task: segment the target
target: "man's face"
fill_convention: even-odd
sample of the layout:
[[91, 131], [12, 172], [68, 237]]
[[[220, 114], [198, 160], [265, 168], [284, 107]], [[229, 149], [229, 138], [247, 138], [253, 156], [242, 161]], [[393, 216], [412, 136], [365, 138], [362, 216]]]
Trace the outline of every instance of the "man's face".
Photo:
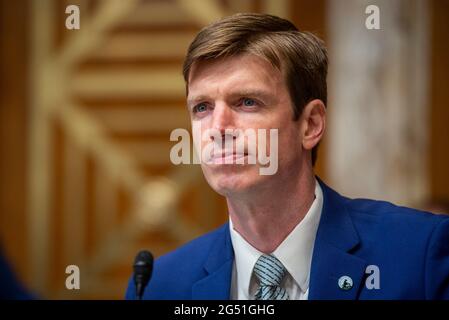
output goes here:
[[[187, 102], [193, 127], [201, 125], [201, 137], [194, 135], [194, 143], [197, 150], [206, 148], [207, 144], [215, 144], [214, 156], [206, 162], [202, 161], [201, 166], [206, 179], [212, 188], [219, 193], [225, 196], [235, 195], [282, 183], [283, 179], [298, 174], [298, 169], [303, 152], [302, 146], [301, 121], [293, 121], [293, 111], [292, 102], [282, 73], [265, 60], [254, 55], [248, 54], [242, 54], [234, 57], [205, 61], [193, 65], [190, 72]], [[278, 157], [278, 171], [273, 175], [261, 175], [259, 168], [265, 166], [258, 163], [249, 165], [247, 160], [249, 151], [247, 135], [239, 134], [225, 134], [225, 129], [239, 129], [243, 132], [248, 129], [266, 129], [266, 155], [270, 153], [269, 129], [278, 129], [278, 146], [277, 155], [269, 155]], [[220, 132], [224, 139], [232, 139], [236, 144], [243, 139], [245, 143], [244, 153], [237, 152], [235, 147], [230, 150], [217, 140], [215, 136], [206, 132]], [[236, 159], [245, 158], [245, 165], [235, 163]], [[234, 164], [225, 164], [225, 158], [234, 160]]]

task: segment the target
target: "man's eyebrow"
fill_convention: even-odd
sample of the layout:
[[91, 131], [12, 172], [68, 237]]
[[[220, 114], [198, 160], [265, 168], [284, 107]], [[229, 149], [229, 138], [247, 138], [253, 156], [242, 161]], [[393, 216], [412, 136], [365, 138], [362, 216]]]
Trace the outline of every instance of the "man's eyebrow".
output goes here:
[[[272, 99], [272, 95], [264, 90], [252, 89], [244, 90], [246, 89], [239, 89], [228, 94], [229, 97], [258, 97], [264, 100], [270, 100]], [[191, 105], [198, 102], [210, 99], [207, 95], [199, 95], [197, 96], [193, 96], [188, 98], [187, 101], [187, 105]]]
[[206, 100], [208, 100], [209, 97], [205, 95], [197, 95], [199, 96], [188, 97], [187, 101], [187, 105], [190, 105], [195, 103], [198, 102]]
[[246, 90], [245, 89], [241, 90], [235, 91], [230, 94], [230, 96], [252, 97], [259, 97], [265, 99], [267, 99], [271, 97], [271, 94], [263, 90], [254, 89], [250, 89]]

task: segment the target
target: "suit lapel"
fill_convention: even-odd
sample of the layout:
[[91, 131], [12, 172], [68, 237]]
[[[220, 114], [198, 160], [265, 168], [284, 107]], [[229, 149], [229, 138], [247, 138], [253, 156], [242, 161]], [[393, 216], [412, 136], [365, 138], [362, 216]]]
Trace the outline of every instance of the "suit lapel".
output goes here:
[[[318, 180], [323, 191], [323, 209], [317, 233], [312, 260], [309, 294], [309, 299], [357, 299], [364, 281], [365, 270], [367, 265], [366, 261], [350, 253], [352, 249], [356, 248], [360, 241], [349, 214], [343, 202], [344, 198], [334, 191], [325, 185], [319, 178]], [[339, 285], [339, 279], [344, 276], [350, 277], [353, 283], [351, 288], [347, 290], [341, 289]]]
[[230, 297], [230, 291], [232, 270], [234, 255], [231, 242], [228, 223], [226, 223], [219, 232], [219, 233], [204, 265], [204, 268], [207, 274], [206, 276], [194, 284], [192, 288], [192, 299], [197, 300], [228, 300]]

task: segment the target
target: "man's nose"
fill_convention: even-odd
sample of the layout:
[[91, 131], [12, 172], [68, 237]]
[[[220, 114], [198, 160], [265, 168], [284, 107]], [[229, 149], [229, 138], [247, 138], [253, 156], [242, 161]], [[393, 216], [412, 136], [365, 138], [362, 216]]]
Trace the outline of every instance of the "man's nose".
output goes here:
[[[223, 138], [226, 134], [226, 129], [230, 129], [234, 130], [235, 123], [234, 114], [233, 110], [229, 106], [224, 103], [217, 103], [213, 111], [211, 128], [217, 133], [218, 132]], [[214, 140], [214, 136], [212, 134], [210, 139]]]

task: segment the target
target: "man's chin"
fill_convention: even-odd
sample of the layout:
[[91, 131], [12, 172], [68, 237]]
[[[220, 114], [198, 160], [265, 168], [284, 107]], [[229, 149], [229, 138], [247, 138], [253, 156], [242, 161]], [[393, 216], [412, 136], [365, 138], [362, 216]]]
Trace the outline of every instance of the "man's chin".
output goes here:
[[218, 177], [215, 176], [208, 180], [209, 184], [216, 192], [223, 196], [227, 197], [239, 194], [243, 194], [248, 192], [255, 188], [259, 182], [257, 178], [252, 176], [233, 174], [229, 174], [227, 175], [222, 175]]
[[250, 188], [246, 187], [231, 185], [220, 185], [212, 187], [216, 192], [222, 196], [227, 197], [231, 197], [233, 196], [245, 194]]

